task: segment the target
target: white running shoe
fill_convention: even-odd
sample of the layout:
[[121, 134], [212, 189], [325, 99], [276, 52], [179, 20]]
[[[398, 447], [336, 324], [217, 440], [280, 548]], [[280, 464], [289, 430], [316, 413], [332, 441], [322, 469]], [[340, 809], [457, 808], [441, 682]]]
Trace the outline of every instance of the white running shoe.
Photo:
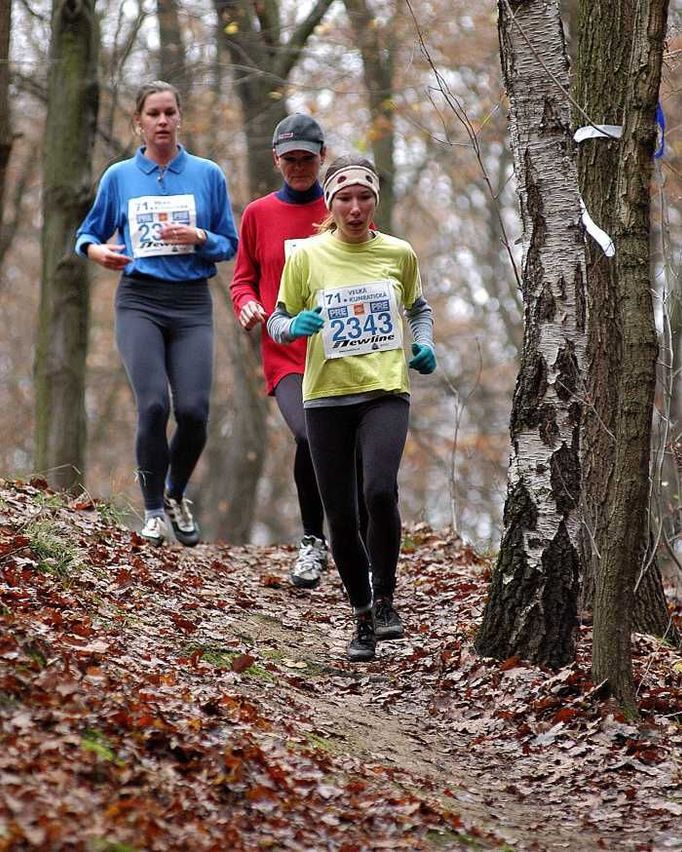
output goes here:
[[194, 546], [199, 542], [200, 536], [198, 525], [197, 525], [190, 509], [191, 501], [184, 497], [178, 501], [171, 497], [166, 493], [164, 496], [164, 505], [166, 513], [171, 523], [176, 539], [185, 546], [190, 547]]
[[139, 535], [146, 540], [151, 545], [155, 547], [162, 546], [168, 538], [169, 530], [166, 522], [163, 517], [156, 516], [147, 519]]
[[302, 538], [297, 559], [290, 572], [290, 578], [293, 585], [300, 588], [313, 588], [319, 584], [321, 576], [327, 565], [327, 547], [324, 541], [311, 535]]

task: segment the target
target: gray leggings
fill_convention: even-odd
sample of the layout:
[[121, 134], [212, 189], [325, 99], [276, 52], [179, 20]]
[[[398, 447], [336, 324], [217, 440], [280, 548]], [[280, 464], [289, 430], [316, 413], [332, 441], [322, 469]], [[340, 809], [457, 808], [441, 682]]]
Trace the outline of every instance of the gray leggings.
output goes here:
[[323, 510], [312, 462], [306, 429], [302, 397], [302, 375], [293, 373], [285, 376], [280, 380], [275, 388], [275, 397], [281, 413], [295, 440], [294, 478], [299, 504], [304, 535], [311, 535], [324, 540], [323, 521]]
[[[146, 511], [163, 508], [163, 491], [168, 476], [169, 489], [175, 498], [182, 495], [206, 442], [213, 363], [213, 332], [212, 299], [206, 280], [179, 282], [123, 277], [118, 286], [115, 305], [116, 341], [135, 397], [137, 412], [136, 455], [139, 479]], [[167, 426], [171, 410], [171, 401], [176, 424], [171, 440], [167, 440]]]

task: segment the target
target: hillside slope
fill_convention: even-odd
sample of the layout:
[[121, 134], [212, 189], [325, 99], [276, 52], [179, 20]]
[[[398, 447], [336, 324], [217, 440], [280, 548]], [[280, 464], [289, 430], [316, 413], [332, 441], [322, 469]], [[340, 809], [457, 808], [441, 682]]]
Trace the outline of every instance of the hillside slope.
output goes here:
[[514, 658], [501, 663], [476, 657], [471, 644], [486, 592], [488, 565], [457, 538], [421, 527], [406, 531], [400, 565], [397, 604], [408, 629], [405, 640], [382, 643], [372, 664], [349, 664], [343, 656], [351, 622], [335, 571], [328, 572], [319, 590], [296, 590], [287, 583], [292, 547], [235, 547], [225, 544], [149, 549], [138, 536], [111, 522], [108, 507], [51, 493], [42, 482], [2, 482], [0, 491], [0, 850], [164, 850], [567, 849], [682, 850], [680, 767], [682, 692], [679, 655], [644, 636], [634, 639], [642, 722], [627, 725], [588, 680], [589, 628], [583, 627], [578, 661], [557, 673], [543, 672]]

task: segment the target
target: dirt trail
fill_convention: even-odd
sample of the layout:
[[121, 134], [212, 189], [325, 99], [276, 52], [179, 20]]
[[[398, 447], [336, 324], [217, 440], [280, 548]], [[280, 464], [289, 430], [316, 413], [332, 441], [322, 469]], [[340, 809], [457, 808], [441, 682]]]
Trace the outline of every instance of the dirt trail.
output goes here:
[[[564, 813], [557, 824], [555, 808], [542, 801], [524, 801], [504, 791], [516, 775], [504, 758], [484, 766], [471, 754], [467, 738], [460, 735], [451, 737], [428, 722], [422, 707], [402, 703], [397, 710], [384, 709], [373, 701], [373, 694], [391, 690], [391, 679], [380, 673], [364, 674], [360, 666], [352, 673], [334, 662], [342, 657], [346, 639], [309, 624], [285, 627], [269, 616], [253, 615], [240, 624], [240, 633], [253, 641], [253, 649], [274, 647], [289, 661], [305, 664], [306, 678], [314, 679], [319, 684], [330, 684], [328, 689], [316, 689], [313, 696], [307, 688], [287, 688], [276, 698], [302, 719], [307, 719], [314, 733], [327, 740], [331, 749], [338, 754], [347, 754], [370, 763], [387, 765], [404, 770], [416, 790], [428, 779], [430, 791], [455, 804], [461, 815], [484, 831], [499, 838], [514, 850], [567, 850], [578, 852], [603, 849], [635, 849], [646, 837], [605, 841], [603, 834], [584, 828], [580, 807], [571, 817]], [[344, 693], [342, 701], [334, 692], [333, 681], [340, 677], [350, 678], [358, 684], [358, 692]], [[379, 660], [404, 643], [390, 642], [379, 646]], [[262, 697], [262, 691], [255, 689], [253, 698]], [[294, 612], [289, 612], [288, 620], [294, 620]]]
[[[647, 796], [661, 804], [660, 794], [679, 783], [681, 761], [663, 761], [654, 771], [635, 761], [611, 760], [612, 740], [620, 746], [626, 735], [597, 732], [596, 738], [563, 730], [555, 743], [552, 723], [538, 726], [529, 746], [525, 722], [508, 725], [496, 717], [496, 707], [514, 694], [529, 702], [528, 684], [551, 678], [529, 668], [512, 669], [500, 677], [498, 663], [482, 671], [471, 644], [485, 587], [460, 540], [433, 540], [401, 558], [397, 604], [408, 629], [404, 641], [379, 643], [377, 659], [369, 664], [349, 664], [344, 658], [351, 627], [348, 609], [336, 571], [328, 572], [319, 588], [312, 591], [293, 590], [287, 580], [292, 548], [208, 548], [213, 564], [225, 564], [243, 596], [230, 630], [257, 661], [269, 661], [273, 683], [245, 677], [239, 683], [257, 703], [296, 720], [314, 742], [334, 754], [393, 771], [393, 782], [443, 802], [477, 830], [466, 844], [453, 837], [447, 848], [508, 848], [516, 850], [682, 850], [682, 832], [670, 831], [671, 813], [682, 812], [682, 796], [675, 796], [668, 811], [657, 818], [646, 805]], [[459, 670], [448, 649], [459, 644], [459, 667], [469, 666], [468, 678], [458, 683]], [[224, 631], [224, 620], [211, 631], [214, 637]], [[502, 686], [507, 695], [494, 693]]]

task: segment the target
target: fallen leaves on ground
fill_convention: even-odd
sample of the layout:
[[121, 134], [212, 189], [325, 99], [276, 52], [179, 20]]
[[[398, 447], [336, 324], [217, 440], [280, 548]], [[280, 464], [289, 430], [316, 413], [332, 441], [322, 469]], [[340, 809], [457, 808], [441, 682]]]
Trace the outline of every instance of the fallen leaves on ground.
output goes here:
[[455, 536], [417, 526], [401, 556], [397, 605], [407, 627], [406, 640], [381, 643], [375, 662], [353, 666], [343, 658], [351, 624], [337, 576], [330, 570], [316, 591], [296, 590], [287, 581], [294, 548], [216, 545], [152, 550], [135, 534], [108, 522], [106, 509], [90, 499], [68, 500], [37, 483], [0, 483], [0, 849], [128, 850], [373, 849], [682, 849], [680, 767], [682, 700], [680, 653], [642, 635], [633, 640], [641, 720], [628, 723], [589, 678], [590, 631], [584, 626], [576, 663], [557, 672], [542, 671], [515, 657], [501, 662], [478, 658], [471, 646], [486, 594], [489, 565]]

